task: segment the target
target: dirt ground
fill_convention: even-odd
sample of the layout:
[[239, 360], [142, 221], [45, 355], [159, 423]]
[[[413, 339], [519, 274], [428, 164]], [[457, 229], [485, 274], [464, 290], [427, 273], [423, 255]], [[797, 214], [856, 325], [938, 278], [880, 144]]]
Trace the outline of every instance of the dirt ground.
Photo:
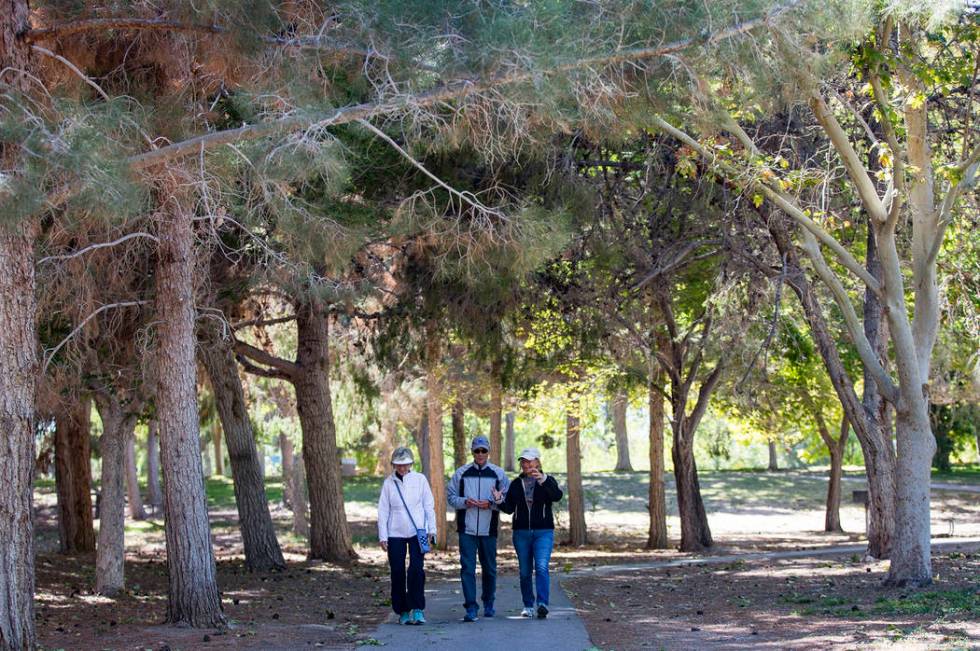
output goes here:
[[617, 572], [561, 579], [562, 584], [583, 617], [595, 646], [606, 651], [641, 649], [740, 649], [744, 648], [799, 649], [829, 648], [980, 649], [980, 552], [947, 552], [934, 556], [935, 585], [920, 591], [881, 588], [881, 580], [887, 570], [886, 563], [864, 563], [854, 556], [733, 563]]
[[[939, 602], [932, 611], [909, 614], [874, 609], [875, 599], [890, 595], [877, 587], [886, 570], [883, 563], [864, 565], [856, 556], [628, 572], [591, 577], [572, 576], [591, 566], [676, 560], [691, 557], [674, 550], [645, 551], [645, 486], [638, 475], [598, 479], [596, 501], [603, 506], [587, 513], [591, 544], [584, 548], [556, 547], [552, 567], [586, 622], [595, 646], [604, 649], [771, 646], [781, 648], [864, 647], [870, 644], [916, 644], [921, 637], [925, 648], [980, 648], [980, 605]], [[114, 600], [94, 595], [94, 556], [66, 557], [58, 554], [53, 490], [38, 492], [37, 621], [41, 649], [100, 649], [129, 650], [350, 648], [370, 643], [370, 631], [389, 614], [387, 562], [376, 541], [376, 496], [368, 484], [354, 486], [346, 506], [360, 560], [348, 568], [305, 560], [305, 542], [289, 533], [290, 513], [274, 501], [272, 512], [290, 569], [262, 576], [244, 572], [235, 509], [226, 503], [210, 508], [224, 612], [230, 625], [226, 630], [181, 629], [162, 625], [166, 609], [166, 574], [162, 519], [127, 523], [127, 592]], [[785, 476], [720, 478], [709, 519], [717, 542], [711, 555], [778, 550], [802, 550], [859, 542], [860, 534], [826, 534], [813, 529], [821, 523], [819, 484]], [[944, 535], [952, 517], [957, 535], [971, 535], [980, 523], [978, 496], [946, 492], [934, 500], [934, 532]], [[979, 589], [980, 552], [960, 555], [946, 554], [936, 557], [937, 590]], [[457, 551], [450, 549], [427, 558], [429, 580], [458, 578]], [[498, 546], [501, 581], [516, 580], [516, 562], [506, 525]], [[855, 530], [861, 511], [845, 510], [845, 527]], [[788, 501], [799, 493], [806, 502]]]

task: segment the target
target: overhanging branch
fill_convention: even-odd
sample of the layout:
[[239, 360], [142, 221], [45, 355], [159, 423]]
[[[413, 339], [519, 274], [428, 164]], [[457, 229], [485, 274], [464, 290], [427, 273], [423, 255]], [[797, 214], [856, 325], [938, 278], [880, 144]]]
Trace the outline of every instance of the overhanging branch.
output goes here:
[[690, 37], [657, 46], [629, 49], [602, 56], [584, 58], [556, 66], [544, 72], [525, 70], [497, 75], [484, 79], [460, 79], [419, 94], [387, 102], [365, 103], [343, 107], [324, 117], [316, 118], [309, 116], [287, 116], [277, 120], [202, 135], [128, 158], [128, 162], [134, 171], [139, 171], [223, 145], [241, 141], [256, 139], [279, 133], [302, 129], [317, 130], [400, 111], [409, 108], [419, 108], [464, 97], [469, 93], [485, 91], [499, 86], [533, 80], [543, 74], [552, 75], [587, 68], [648, 60], [672, 54], [694, 46], [711, 44], [746, 33], [769, 22], [774, 18], [798, 5], [801, 0], [793, 0], [760, 18], [744, 21], [713, 32], [707, 36]]

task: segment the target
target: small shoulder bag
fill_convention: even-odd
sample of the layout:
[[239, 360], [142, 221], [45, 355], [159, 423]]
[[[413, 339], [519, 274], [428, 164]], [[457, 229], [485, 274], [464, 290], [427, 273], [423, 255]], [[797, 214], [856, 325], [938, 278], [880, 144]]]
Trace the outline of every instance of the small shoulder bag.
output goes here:
[[[428, 553], [430, 549], [428, 534], [426, 528], [418, 528], [403, 495], [397, 479], [393, 481], [410, 520], [414, 528], [415, 528], [418, 541], [422, 554]], [[423, 524], [427, 524], [426, 520]]]

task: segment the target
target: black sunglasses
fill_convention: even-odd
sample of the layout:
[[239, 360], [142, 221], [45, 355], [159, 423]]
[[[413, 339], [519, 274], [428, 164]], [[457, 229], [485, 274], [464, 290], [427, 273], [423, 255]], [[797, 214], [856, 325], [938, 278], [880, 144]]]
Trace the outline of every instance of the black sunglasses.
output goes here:
[[475, 454], [488, 454], [489, 450], [481, 448], [473, 450], [474, 455]]

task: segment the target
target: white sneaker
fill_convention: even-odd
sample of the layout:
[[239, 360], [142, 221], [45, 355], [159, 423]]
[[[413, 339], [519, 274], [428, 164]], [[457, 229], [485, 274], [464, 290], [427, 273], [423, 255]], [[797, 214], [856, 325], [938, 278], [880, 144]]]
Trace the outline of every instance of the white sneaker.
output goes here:
[[531, 607], [524, 607], [521, 613], [521, 616], [527, 618], [533, 618], [535, 615], [535, 610]]

